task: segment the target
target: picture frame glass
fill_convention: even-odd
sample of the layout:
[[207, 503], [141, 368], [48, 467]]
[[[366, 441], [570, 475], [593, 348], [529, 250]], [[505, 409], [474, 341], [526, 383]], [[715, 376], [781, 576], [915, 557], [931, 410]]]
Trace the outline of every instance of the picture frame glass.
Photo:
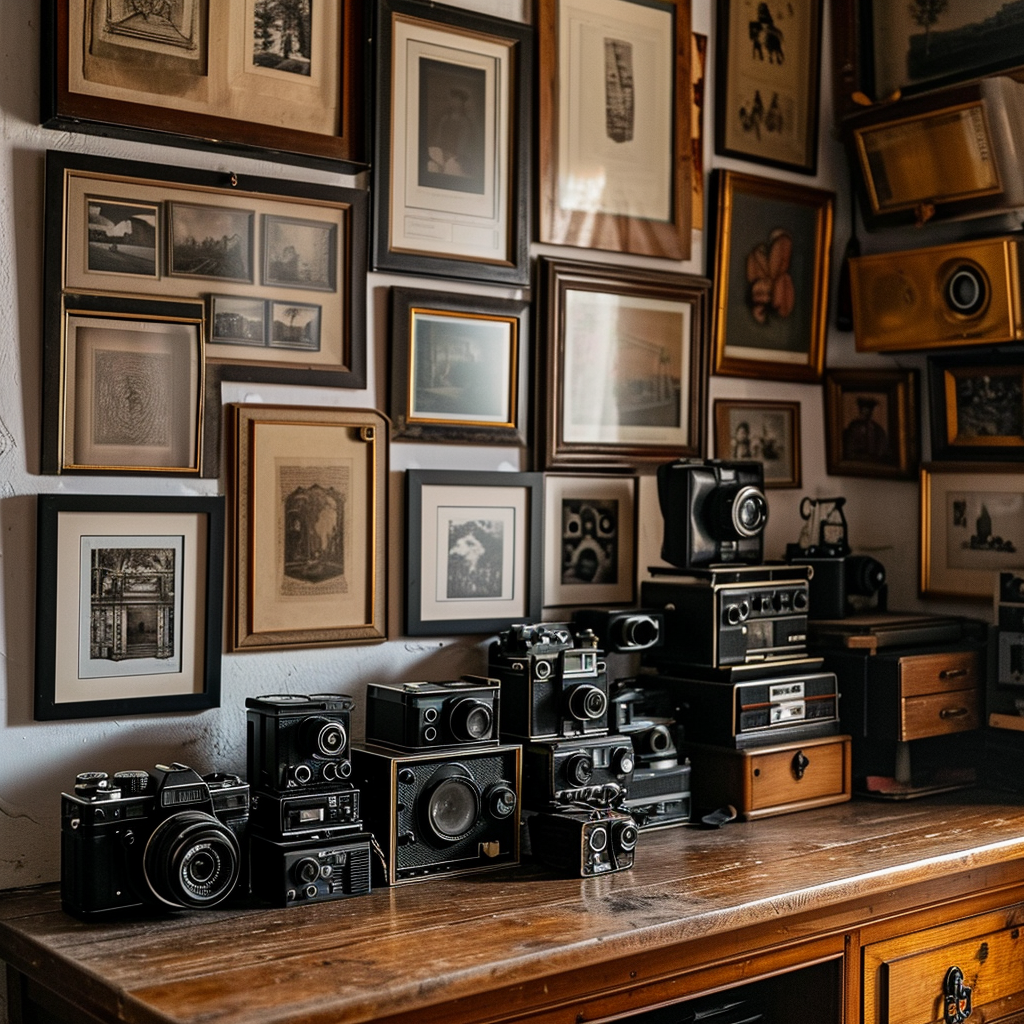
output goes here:
[[1001, 449], [1008, 456], [1013, 449], [1024, 448], [1024, 364], [1004, 366], [987, 365], [951, 367], [944, 370], [946, 405], [947, 439], [949, 444], [970, 447], [993, 447]]
[[799, 424], [799, 403], [763, 403], [722, 400], [715, 402], [716, 437], [715, 456], [723, 459], [760, 461], [763, 467], [765, 487], [799, 487], [801, 478]]

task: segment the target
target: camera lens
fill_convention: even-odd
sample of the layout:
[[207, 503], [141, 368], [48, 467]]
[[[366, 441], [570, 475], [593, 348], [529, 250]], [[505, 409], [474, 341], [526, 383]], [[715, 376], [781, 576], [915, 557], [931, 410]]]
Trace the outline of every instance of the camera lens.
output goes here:
[[845, 559], [846, 579], [846, 591], [848, 595], [871, 597], [884, 585], [886, 577], [884, 566], [877, 560], [869, 556], [856, 556], [851, 555]]
[[613, 639], [617, 647], [625, 649], [645, 649], [655, 644], [659, 638], [660, 630], [659, 623], [649, 615], [626, 616], [618, 620], [613, 630]]
[[471, 778], [464, 774], [458, 765], [449, 765], [442, 769], [435, 776], [436, 781], [432, 781], [424, 790], [426, 798], [424, 809], [427, 826], [434, 836], [445, 842], [455, 842], [465, 837], [475, 826], [479, 818], [480, 808], [479, 793]]
[[467, 696], [454, 702], [449, 715], [449, 725], [451, 733], [459, 741], [477, 742], [492, 738], [493, 722], [493, 714], [490, 704]]
[[599, 719], [604, 716], [607, 710], [608, 699], [606, 693], [593, 685], [583, 684], [574, 687], [567, 692], [567, 707], [571, 716], [580, 721], [591, 721]]
[[302, 726], [303, 736], [307, 746], [315, 754], [327, 757], [337, 757], [342, 756], [346, 749], [348, 739], [346, 730], [343, 724], [335, 719], [319, 717], [312, 717], [305, 720]]
[[616, 828], [616, 835], [618, 842], [618, 846], [622, 851], [627, 852], [632, 851], [637, 844], [638, 838], [638, 830], [634, 822], [620, 822]]
[[567, 778], [573, 785], [582, 786], [590, 782], [593, 774], [593, 762], [589, 754], [579, 752], [571, 755], [567, 760], [565, 769]]
[[751, 486], [740, 488], [731, 504], [731, 525], [737, 536], [745, 538], [754, 537], [763, 530], [767, 520], [768, 510], [765, 496], [758, 488]]
[[509, 817], [515, 810], [517, 803], [517, 797], [513, 788], [505, 783], [501, 782], [491, 787], [486, 794], [486, 806], [491, 817], [501, 820]]
[[296, 881], [301, 884], [306, 884], [314, 882], [319, 878], [321, 871], [319, 862], [315, 859], [310, 857], [305, 857], [296, 862], [292, 870]]
[[602, 825], [598, 825], [591, 829], [587, 840], [589, 848], [596, 853], [600, 853], [606, 849], [608, 844], [608, 833], [606, 827]]
[[956, 313], [966, 316], [971, 316], [981, 311], [987, 301], [987, 289], [985, 276], [979, 267], [968, 264], [961, 264], [954, 268], [945, 285], [945, 298], [948, 306]]
[[207, 907], [220, 902], [232, 892], [238, 880], [240, 861], [238, 842], [231, 830], [211, 815], [201, 811], [182, 811], [161, 822], [151, 835], [143, 855], [144, 877], [151, 891], [161, 902], [177, 907]]

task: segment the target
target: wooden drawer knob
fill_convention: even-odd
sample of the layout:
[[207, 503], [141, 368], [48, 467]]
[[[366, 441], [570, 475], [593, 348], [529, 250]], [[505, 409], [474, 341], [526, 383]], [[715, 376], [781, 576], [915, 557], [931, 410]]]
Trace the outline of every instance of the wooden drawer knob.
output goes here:
[[944, 1003], [944, 1021], [948, 1024], [960, 1024], [971, 1016], [972, 1008], [972, 989], [963, 985], [964, 977], [960, 967], [953, 966], [948, 969], [943, 983]]

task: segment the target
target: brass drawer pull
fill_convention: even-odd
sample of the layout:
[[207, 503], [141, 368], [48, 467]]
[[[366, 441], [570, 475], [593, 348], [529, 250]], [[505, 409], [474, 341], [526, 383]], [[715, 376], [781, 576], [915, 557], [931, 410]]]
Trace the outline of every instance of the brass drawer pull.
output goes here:
[[945, 708], [939, 711], [939, 717], [942, 719], [948, 719], [962, 717], [969, 714], [969, 709], [962, 707], [957, 707], [953, 708]]
[[953, 679], [965, 676], [969, 674], [967, 669], [963, 668], [958, 669], [949, 669], [941, 671], [939, 674], [939, 679]]
[[943, 983], [944, 1005], [945, 1009], [944, 1016], [945, 1024], [961, 1024], [971, 1016], [972, 1008], [972, 989], [963, 985], [964, 977], [960, 967], [953, 966], [948, 969]]

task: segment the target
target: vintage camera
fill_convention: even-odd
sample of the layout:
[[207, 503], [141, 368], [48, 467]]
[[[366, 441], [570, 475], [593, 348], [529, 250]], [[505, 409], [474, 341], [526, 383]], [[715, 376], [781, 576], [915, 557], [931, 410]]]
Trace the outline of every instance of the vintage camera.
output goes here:
[[763, 559], [763, 534], [768, 518], [768, 506], [764, 491], [763, 467], [760, 462], [713, 460], [678, 460], [658, 467], [657, 474], [659, 502], [664, 522], [664, 537], [661, 555], [671, 565], [684, 568], [702, 567], [718, 563], [759, 564]]
[[563, 874], [578, 877], [587, 877], [630, 869], [633, 865], [639, 830], [631, 815], [610, 807], [556, 805], [551, 808], [531, 815], [527, 823], [532, 854], [535, 859]]
[[545, 739], [581, 735], [605, 735], [608, 730], [608, 681], [604, 652], [596, 647], [596, 638], [587, 630], [575, 637], [568, 624], [543, 623], [535, 625], [516, 625], [501, 633], [490, 649], [488, 673], [500, 681], [502, 689], [502, 736], [525, 740]]
[[217, 772], [203, 777], [184, 764], [176, 763], [144, 771], [121, 771], [110, 777], [105, 772], [88, 772], [77, 775], [73, 794], [61, 794], [61, 891], [65, 909], [84, 917], [145, 905], [171, 909], [213, 907], [247, 886], [243, 848], [248, 817], [249, 787], [236, 776]]
[[251, 827], [262, 834], [274, 838], [289, 839], [316, 833], [330, 836], [359, 829], [361, 825], [360, 812], [360, 792], [353, 786], [347, 785], [343, 788], [326, 791], [298, 792], [293, 791], [283, 794], [259, 791], [252, 794], [250, 817]]
[[257, 833], [251, 837], [250, 852], [254, 894], [275, 905], [288, 906], [333, 900], [367, 894], [371, 891], [371, 857], [372, 835], [365, 831], [339, 837], [330, 837], [314, 834], [305, 838], [277, 841]]
[[637, 652], [661, 645], [664, 641], [663, 634], [664, 621], [661, 612], [644, 609], [580, 609], [573, 614], [573, 622], [579, 630], [590, 630], [596, 635], [599, 647], [610, 653], [626, 653]]
[[413, 751], [466, 745], [499, 744], [500, 682], [481, 676], [465, 675], [458, 680], [442, 682], [410, 682], [399, 684], [369, 684], [367, 688], [366, 711], [366, 739], [368, 743]]
[[552, 802], [580, 802], [606, 804], [614, 802], [629, 785], [634, 769], [635, 757], [631, 740], [619, 734], [597, 737], [579, 737], [528, 744], [523, 751], [523, 797], [525, 805], [532, 808], [543, 807]]
[[279, 792], [298, 788], [337, 787], [351, 776], [350, 743], [350, 714], [355, 701], [346, 695], [333, 694], [301, 695], [283, 694], [246, 698], [248, 728], [248, 778], [255, 788]]

